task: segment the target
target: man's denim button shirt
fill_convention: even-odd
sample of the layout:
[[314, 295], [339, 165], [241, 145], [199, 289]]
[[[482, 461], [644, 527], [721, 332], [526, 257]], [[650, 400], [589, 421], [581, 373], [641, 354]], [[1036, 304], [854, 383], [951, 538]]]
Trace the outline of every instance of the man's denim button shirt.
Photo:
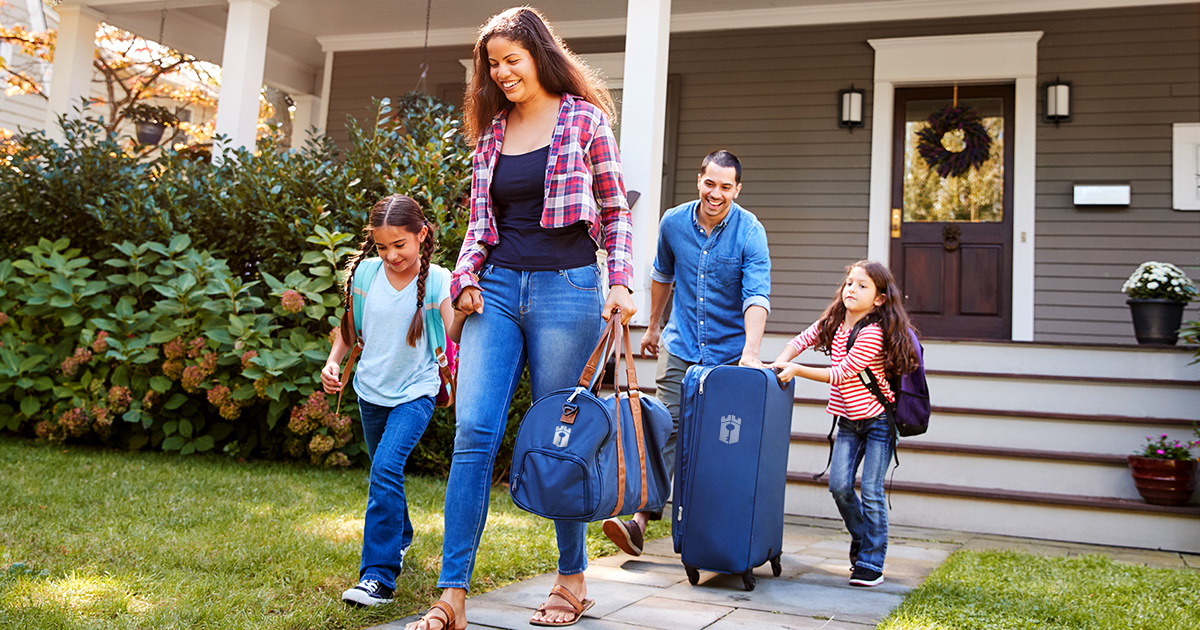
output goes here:
[[770, 260], [765, 229], [753, 214], [734, 203], [723, 221], [706, 236], [696, 217], [699, 200], [675, 207], [666, 213], [660, 223], [657, 252], [651, 275], [653, 280], [665, 284], [675, 283], [673, 305], [669, 322], [662, 334], [662, 344], [670, 354], [691, 363], [717, 365], [739, 360], [745, 343], [744, 311], [757, 304], [770, 312]]

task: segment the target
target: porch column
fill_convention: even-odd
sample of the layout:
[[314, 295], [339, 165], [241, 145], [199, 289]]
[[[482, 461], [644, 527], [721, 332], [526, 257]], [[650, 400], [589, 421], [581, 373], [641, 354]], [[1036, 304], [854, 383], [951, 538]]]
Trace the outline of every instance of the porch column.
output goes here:
[[621, 126], [621, 155], [626, 189], [642, 193], [633, 209], [634, 267], [633, 288], [638, 309], [633, 322], [644, 325], [649, 321], [650, 303], [650, 272], [655, 254], [660, 214], [663, 166], [668, 51], [670, 34], [670, 0], [628, 0]]
[[[278, 0], [230, 0], [222, 60], [222, 75], [214, 133], [229, 136], [230, 148], [254, 148], [259, 110], [259, 100], [263, 82], [270, 12], [277, 4]], [[222, 159], [218, 152], [213, 152], [214, 161]]]
[[322, 81], [320, 97], [318, 101], [315, 125], [320, 133], [326, 133], [328, 125], [328, 115], [331, 93], [334, 53], [332, 50], [325, 53], [325, 63], [322, 70]]
[[313, 95], [301, 94], [299, 95], [290, 95], [295, 105], [295, 109], [293, 113], [291, 147], [296, 150], [300, 150], [304, 148], [306, 142], [313, 137], [311, 128], [320, 124], [318, 119], [321, 109], [321, 99]]
[[80, 105], [81, 99], [89, 97], [94, 70], [95, 40], [97, 28], [105, 15], [84, 5], [60, 5], [56, 9], [60, 17], [47, 110], [47, 129], [50, 137], [61, 141], [63, 137], [57, 122], [58, 115], [74, 116], [74, 109]]

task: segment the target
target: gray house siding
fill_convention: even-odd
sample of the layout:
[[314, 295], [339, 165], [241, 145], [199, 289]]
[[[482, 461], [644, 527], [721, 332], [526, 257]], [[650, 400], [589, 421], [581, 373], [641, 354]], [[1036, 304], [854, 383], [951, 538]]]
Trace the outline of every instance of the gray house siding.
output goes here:
[[[1039, 72], [1042, 82], [1058, 76], [1073, 83], [1073, 122], [1054, 125], [1038, 124], [1036, 303], [1035, 335], [1038, 341], [1069, 341], [1132, 342], [1133, 333], [1129, 312], [1119, 288], [1139, 263], [1154, 259], [1194, 267], [1200, 254], [1200, 213], [1172, 211], [1171, 152], [1172, 122], [1200, 122], [1200, 9], [1194, 4], [1143, 9], [1050, 15], [1043, 29], [1047, 31], [1039, 46]], [[1077, 208], [1072, 203], [1072, 183], [1092, 181], [1129, 182], [1133, 199], [1130, 207], [1104, 210]]]
[[[726, 148], [741, 156], [745, 168], [741, 203], [760, 217], [767, 229], [774, 263], [771, 332], [793, 332], [815, 320], [831, 298], [844, 266], [866, 256], [872, 90], [874, 54], [867, 39], [1038, 30], [1046, 32], [1039, 44], [1039, 85], [1058, 76], [1073, 83], [1074, 121], [1056, 126], [1039, 121], [1037, 131], [1035, 293], [1035, 340], [1046, 342], [1133, 342], [1132, 327], [1120, 283], [1144, 260], [1163, 260], [1194, 267], [1200, 254], [1200, 213], [1171, 210], [1171, 123], [1200, 121], [1200, 10], [1195, 4], [1131, 9], [1071, 12], [950, 20], [770, 29], [721, 33], [716, 47], [711, 33], [676, 34], [672, 39], [670, 69], [682, 77], [675, 202], [691, 200], [698, 161], [711, 149]], [[1112, 210], [1075, 209], [1071, 200], [1072, 182], [1129, 181], [1134, 192], [1131, 207]], [[849, 132], [836, 126], [836, 92], [852, 84], [866, 89], [866, 128]]]
[[[1058, 76], [1072, 83], [1073, 121], [1056, 126], [1037, 122], [1035, 295], [1035, 340], [1044, 342], [1133, 343], [1132, 326], [1119, 286], [1139, 262], [1158, 259], [1194, 267], [1200, 255], [1200, 213], [1171, 210], [1171, 123], [1200, 121], [1200, 5], [1169, 6], [973, 18], [673, 34], [668, 72], [679, 80], [675, 172], [667, 177], [677, 204], [695, 199], [695, 175], [703, 155], [719, 147], [732, 151], [744, 161], [743, 189], [739, 202], [763, 220], [773, 252], [773, 297], [768, 332], [793, 333], [815, 320], [832, 296], [846, 264], [866, 257], [874, 56], [867, 39], [1039, 30], [1046, 32], [1039, 44], [1039, 85]], [[340, 141], [334, 113], [366, 109], [371, 94], [401, 94], [415, 86], [420, 50], [336, 54], [330, 129]], [[1070, 198], [1073, 182], [1129, 181], [1134, 195], [1131, 207], [1107, 210], [1075, 209]], [[849, 132], [836, 126], [836, 92], [852, 84], [866, 89], [865, 127]], [[457, 59], [469, 56], [469, 49], [430, 49], [431, 90], [463, 79]], [[623, 40], [571, 40], [580, 53], [620, 51]], [[389, 68], [387, 84], [379, 68]]]

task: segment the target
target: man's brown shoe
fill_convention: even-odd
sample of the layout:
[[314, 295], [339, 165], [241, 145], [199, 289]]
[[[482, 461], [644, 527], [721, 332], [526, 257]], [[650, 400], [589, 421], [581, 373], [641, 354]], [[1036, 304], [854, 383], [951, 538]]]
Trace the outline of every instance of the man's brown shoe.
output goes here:
[[604, 520], [602, 528], [605, 535], [622, 551], [632, 556], [641, 556], [643, 549], [643, 532], [634, 520], [623, 522], [616, 517]]

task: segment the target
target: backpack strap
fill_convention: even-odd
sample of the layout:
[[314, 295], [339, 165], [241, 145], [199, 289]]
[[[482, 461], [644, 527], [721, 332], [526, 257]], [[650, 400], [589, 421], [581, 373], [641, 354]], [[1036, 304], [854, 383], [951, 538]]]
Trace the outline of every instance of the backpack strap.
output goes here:
[[[834, 436], [837, 431], [838, 425], [838, 416], [833, 416], [831, 428], [827, 436], [827, 441], [829, 445], [829, 453], [826, 466], [822, 472], [818, 473], [813, 476], [814, 480], [818, 479], [827, 472], [831, 464], [834, 445]], [[847, 343], [847, 354], [848, 354], [858, 334], [866, 324], [866, 319], [864, 318], [857, 323], [851, 330], [848, 336]]]
[[[896, 425], [896, 417], [897, 403], [889, 401], [882, 391], [881, 387], [873, 371], [868, 367], [856, 375], [858, 378], [884, 408], [887, 413], [893, 448], [893, 457], [897, 467], [899, 466], [898, 453], [898, 431]], [[847, 342], [847, 352], [848, 354], [858, 334], [867, 323], [866, 317], [857, 323], [852, 330]]]
[[363, 324], [363, 315], [368, 291], [372, 285], [376, 276], [382, 267], [382, 258], [372, 257], [361, 262], [355, 272], [351, 285], [351, 309], [356, 337], [356, 342], [361, 340]]
[[424, 302], [424, 319], [426, 336], [433, 356], [441, 377], [449, 386], [450, 401], [452, 405], [456, 395], [456, 379], [450, 368], [447, 352], [448, 339], [446, 333], [446, 326], [440, 310], [440, 305], [438, 298], [443, 288], [450, 277], [448, 270], [436, 265], [431, 265], [427, 281]]
[[351, 281], [351, 295], [344, 317], [350, 317], [353, 323], [353, 329], [354, 339], [346, 340], [351, 346], [344, 369], [342, 370], [340, 379], [342, 387], [338, 395], [336, 409], [340, 411], [341, 400], [349, 381], [354, 365], [362, 350], [362, 329], [367, 293], [382, 265], [382, 260], [378, 257], [372, 257], [360, 262]]

